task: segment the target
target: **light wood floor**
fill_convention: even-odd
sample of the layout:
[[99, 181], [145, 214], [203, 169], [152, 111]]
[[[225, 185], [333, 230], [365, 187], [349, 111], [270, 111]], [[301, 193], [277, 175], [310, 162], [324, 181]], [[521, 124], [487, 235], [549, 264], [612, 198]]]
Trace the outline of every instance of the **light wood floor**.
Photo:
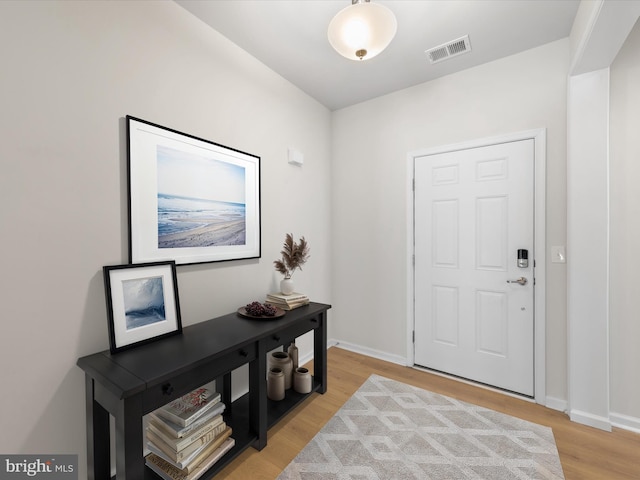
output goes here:
[[328, 350], [328, 391], [324, 395], [314, 394], [269, 431], [267, 447], [259, 452], [252, 448], [248, 449], [218, 475], [215, 479], [244, 480], [274, 480], [297, 454], [371, 374], [377, 374], [454, 398], [498, 411], [552, 428], [558, 449], [566, 480], [579, 480], [640, 479], [640, 435], [616, 428], [611, 433], [570, 422], [565, 414], [519, 399], [414, 369], [378, 360], [334, 347]]

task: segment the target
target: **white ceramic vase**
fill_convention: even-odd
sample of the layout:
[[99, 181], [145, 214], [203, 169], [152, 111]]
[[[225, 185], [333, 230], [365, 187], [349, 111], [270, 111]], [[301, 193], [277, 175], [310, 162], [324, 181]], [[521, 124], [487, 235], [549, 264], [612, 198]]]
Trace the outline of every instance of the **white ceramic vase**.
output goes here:
[[293, 282], [291, 278], [284, 278], [280, 283], [280, 287], [282, 295], [289, 295], [293, 293], [294, 291], [294, 286]]

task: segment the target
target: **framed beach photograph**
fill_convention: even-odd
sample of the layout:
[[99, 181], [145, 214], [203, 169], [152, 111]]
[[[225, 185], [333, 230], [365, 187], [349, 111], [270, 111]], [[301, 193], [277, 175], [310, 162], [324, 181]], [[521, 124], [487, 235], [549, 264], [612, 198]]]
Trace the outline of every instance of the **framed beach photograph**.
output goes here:
[[127, 115], [129, 230], [130, 262], [135, 263], [174, 260], [178, 265], [252, 258], [259, 258], [261, 254], [260, 174], [260, 157], [227, 147]]
[[176, 272], [176, 265], [174, 261], [139, 264], [110, 266], [103, 266], [110, 344], [110, 352], [114, 353], [162, 338], [182, 332]]

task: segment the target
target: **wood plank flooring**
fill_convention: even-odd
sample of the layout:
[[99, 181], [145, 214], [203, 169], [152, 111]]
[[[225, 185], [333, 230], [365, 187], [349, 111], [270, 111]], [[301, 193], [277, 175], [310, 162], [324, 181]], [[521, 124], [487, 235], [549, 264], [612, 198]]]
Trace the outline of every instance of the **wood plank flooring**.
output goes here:
[[566, 480], [640, 480], [640, 435], [616, 428], [610, 433], [571, 422], [565, 414], [526, 401], [415, 369], [401, 366], [333, 347], [328, 350], [328, 391], [324, 395], [314, 394], [278, 424], [269, 431], [267, 447], [259, 452], [251, 448], [247, 450], [216, 476], [216, 480], [274, 480], [297, 454], [371, 374], [377, 374], [454, 398], [501, 412], [552, 428], [558, 449]]

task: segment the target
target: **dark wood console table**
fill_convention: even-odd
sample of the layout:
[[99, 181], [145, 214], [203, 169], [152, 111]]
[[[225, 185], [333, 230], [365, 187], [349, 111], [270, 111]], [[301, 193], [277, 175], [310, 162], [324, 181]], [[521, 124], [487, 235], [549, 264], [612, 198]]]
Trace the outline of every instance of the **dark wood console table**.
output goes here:
[[[224, 414], [225, 420], [232, 428], [235, 446], [201, 478], [209, 479], [249, 446], [261, 450], [267, 444], [267, 430], [308, 396], [288, 390], [285, 400], [277, 402], [269, 401], [266, 394], [267, 353], [281, 345], [286, 346], [302, 334], [314, 330], [314, 346], [313, 391], [325, 394], [327, 387], [327, 312], [331, 305], [311, 303], [274, 320], [255, 320], [243, 318], [234, 313], [184, 328], [181, 334], [115, 354], [106, 351], [79, 358], [76, 364], [85, 371], [86, 382], [87, 446], [88, 478], [94, 480], [111, 479], [109, 415], [115, 418], [116, 476], [118, 480], [159, 479], [157, 475], [145, 465], [143, 454], [145, 438], [143, 430], [143, 416], [194, 389], [214, 379], [227, 407]], [[231, 402], [231, 371], [245, 364], [249, 365], [249, 393]]]

